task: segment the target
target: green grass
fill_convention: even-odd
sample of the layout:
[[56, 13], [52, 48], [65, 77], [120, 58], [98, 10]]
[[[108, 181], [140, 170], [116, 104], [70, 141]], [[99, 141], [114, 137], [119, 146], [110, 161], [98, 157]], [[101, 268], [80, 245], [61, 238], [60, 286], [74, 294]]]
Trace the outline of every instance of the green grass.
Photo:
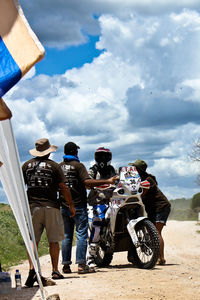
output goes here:
[[[19, 229], [12, 211], [9, 205], [0, 203], [0, 258], [1, 264], [3, 271], [7, 271], [10, 267], [18, 264], [22, 262], [27, 259], [27, 254], [25, 245]], [[39, 244], [38, 252], [39, 256], [45, 255], [49, 253], [49, 248], [45, 230]], [[76, 240], [76, 236], [74, 234], [73, 246]]]
[[[9, 205], [3, 204], [0, 203], [0, 260], [2, 265], [2, 269], [5, 271], [9, 269], [9, 267], [13, 266], [27, 259], [27, 254], [25, 245], [14, 216], [11, 209]], [[40, 242], [39, 247], [39, 256], [43, 255], [48, 253], [48, 243], [45, 232]]]

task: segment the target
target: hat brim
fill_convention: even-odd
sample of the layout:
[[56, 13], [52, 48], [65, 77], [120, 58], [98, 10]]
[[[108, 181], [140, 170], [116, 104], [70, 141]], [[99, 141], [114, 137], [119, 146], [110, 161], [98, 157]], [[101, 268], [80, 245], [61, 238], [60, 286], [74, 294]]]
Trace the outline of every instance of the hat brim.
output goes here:
[[128, 163], [128, 165], [133, 166], [142, 171], [143, 171], [141, 168], [133, 163]]
[[136, 164], [134, 163], [130, 163], [127, 165], [134, 166], [138, 169], [143, 172], [146, 172], [146, 168], [145, 170]]
[[49, 148], [43, 151], [37, 151], [36, 148], [29, 150], [29, 153], [34, 156], [37, 157], [41, 157], [46, 155], [52, 152], [56, 152], [56, 151], [58, 147], [54, 145], [51, 145]]

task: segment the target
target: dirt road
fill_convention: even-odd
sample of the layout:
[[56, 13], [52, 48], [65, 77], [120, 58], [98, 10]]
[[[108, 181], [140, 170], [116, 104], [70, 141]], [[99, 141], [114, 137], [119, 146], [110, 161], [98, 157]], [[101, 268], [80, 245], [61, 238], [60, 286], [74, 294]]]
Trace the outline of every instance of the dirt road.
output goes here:
[[[136, 300], [144, 299], [163, 300], [200, 300], [200, 236], [197, 232], [200, 228], [196, 222], [189, 222], [169, 221], [163, 232], [165, 243], [167, 265], [163, 266], [157, 266], [151, 270], [141, 270], [134, 267], [127, 261], [125, 252], [114, 254], [114, 258], [110, 267], [97, 270], [95, 274], [79, 275], [77, 272], [77, 266], [72, 264], [72, 274], [65, 275], [65, 279], [56, 281], [56, 286], [45, 287], [46, 295], [59, 294], [61, 300], [111, 300], [119, 298], [123, 300], [133, 299]], [[0, 300], [37, 300], [41, 299], [40, 291], [37, 286], [33, 288], [24, 288], [20, 291], [13, 290], [12, 296], [0, 296]], [[40, 259], [43, 275], [48, 277], [51, 273], [51, 266], [48, 254]], [[13, 285], [14, 285], [14, 270], [18, 267], [22, 274], [22, 282], [24, 283], [26, 279], [28, 271], [28, 263], [27, 262], [16, 267], [12, 268], [11, 272]]]

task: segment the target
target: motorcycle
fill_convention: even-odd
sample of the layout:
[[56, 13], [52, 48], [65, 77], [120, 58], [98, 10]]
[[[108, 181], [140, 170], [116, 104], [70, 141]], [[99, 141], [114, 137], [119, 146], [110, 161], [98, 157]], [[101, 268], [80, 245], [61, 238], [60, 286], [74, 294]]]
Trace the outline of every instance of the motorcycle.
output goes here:
[[133, 166], [120, 167], [119, 174], [119, 181], [116, 186], [107, 186], [96, 187], [99, 191], [99, 195], [103, 197], [104, 193], [108, 189], [112, 189], [112, 195], [107, 204], [98, 204], [95, 206], [89, 206], [88, 210], [89, 230], [91, 234], [92, 228], [92, 220], [94, 215], [103, 221], [102, 222], [100, 233], [100, 237], [95, 258], [95, 262], [98, 267], [104, 267], [109, 265], [113, 258], [113, 254], [116, 252], [128, 251], [127, 260], [140, 268], [145, 269], [150, 269], [154, 267], [158, 259], [160, 246], [159, 241], [159, 236], [155, 226], [145, 215], [145, 211], [141, 196], [144, 188], [149, 188], [149, 181], [142, 181], [135, 167]]

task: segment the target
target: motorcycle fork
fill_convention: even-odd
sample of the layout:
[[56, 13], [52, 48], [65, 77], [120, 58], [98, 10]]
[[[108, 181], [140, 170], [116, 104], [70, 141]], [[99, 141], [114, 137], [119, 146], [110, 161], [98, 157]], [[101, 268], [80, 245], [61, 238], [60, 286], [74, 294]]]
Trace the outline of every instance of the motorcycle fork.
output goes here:
[[138, 237], [135, 230], [135, 225], [137, 222], [138, 221], [134, 222], [134, 220], [129, 218], [131, 217], [130, 216], [127, 210], [125, 210], [125, 214], [127, 222], [127, 229], [131, 238], [131, 239], [133, 243], [136, 248], [140, 246], [140, 241], [139, 243]]

